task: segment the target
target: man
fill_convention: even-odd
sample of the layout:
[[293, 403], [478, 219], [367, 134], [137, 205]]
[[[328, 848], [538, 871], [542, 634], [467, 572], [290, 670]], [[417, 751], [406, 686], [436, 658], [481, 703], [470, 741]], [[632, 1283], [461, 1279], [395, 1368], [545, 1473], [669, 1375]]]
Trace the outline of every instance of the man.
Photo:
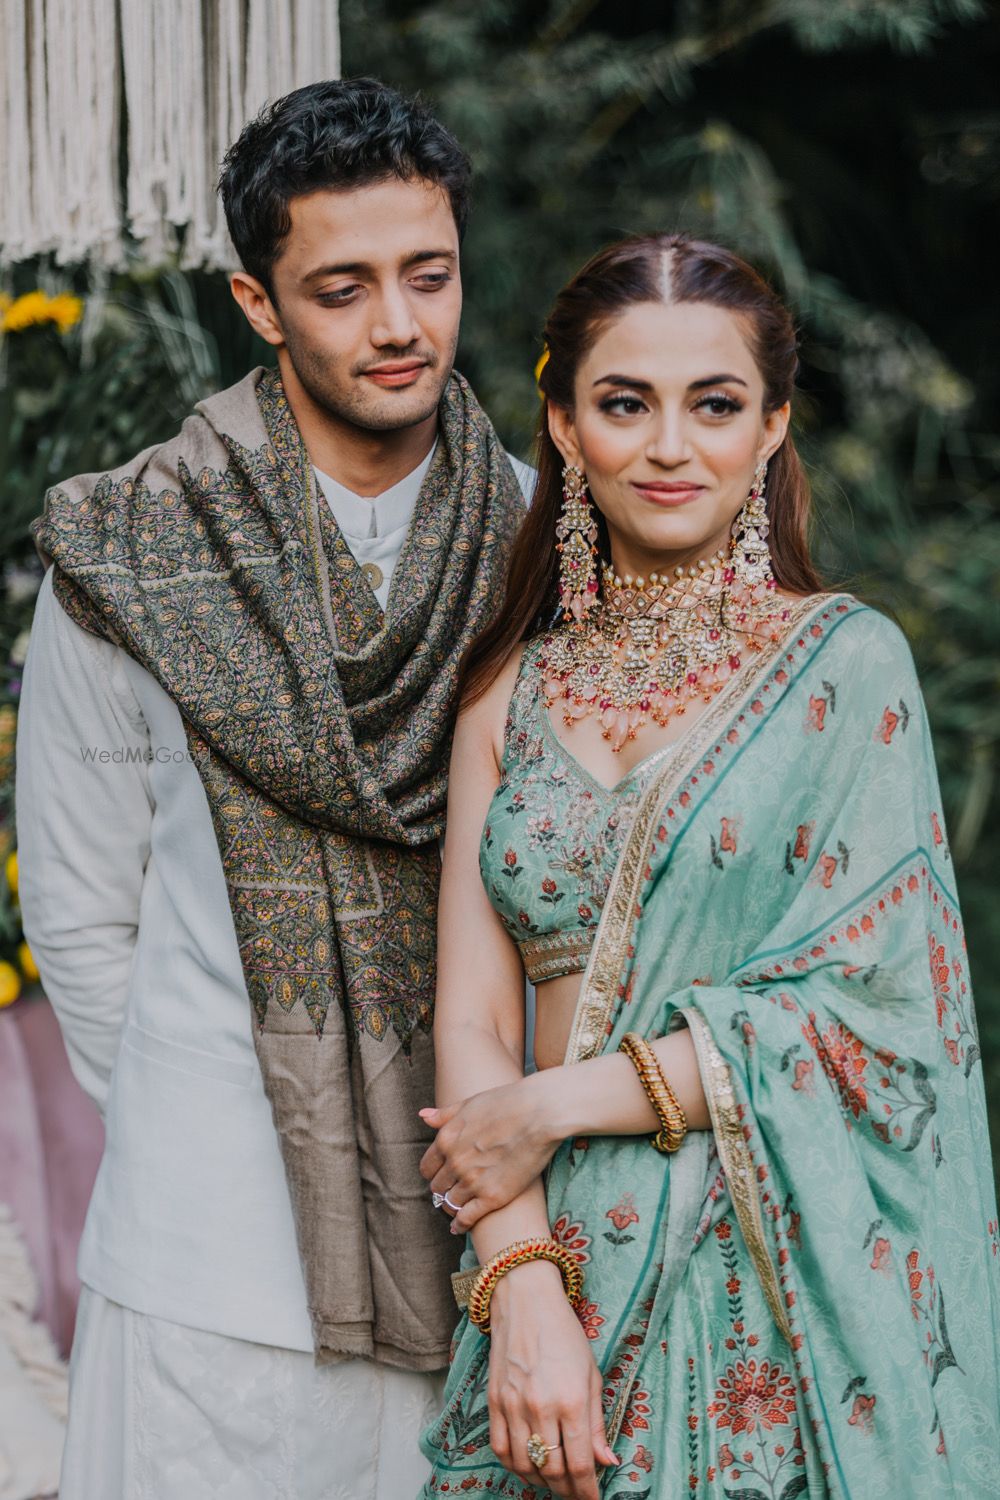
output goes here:
[[402, 1500], [422, 1482], [416, 1436], [431, 1411], [456, 1314], [448, 1286], [457, 1248], [418, 1175], [426, 1139], [416, 1111], [433, 1097], [430, 1039], [439, 848], [458, 659], [493, 609], [523, 498], [509, 461], [465, 382], [452, 371], [461, 304], [459, 248], [467, 212], [468, 164], [456, 141], [423, 108], [367, 78], [301, 88], [251, 122], [226, 158], [220, 189], [243, 268], [231, 290], [279, 363], [200, 403], [177, 437], [106, 476], [84, 475], [50, 491], [33, 533], [47, 571], [33, 627], [19, 719], [17, 809], [23, 921], [79, 1079], [106, 1112], [107, 1143], [80, 1250], [82, 1290], [61, 1500], [257, 1500], [275, 1496]]

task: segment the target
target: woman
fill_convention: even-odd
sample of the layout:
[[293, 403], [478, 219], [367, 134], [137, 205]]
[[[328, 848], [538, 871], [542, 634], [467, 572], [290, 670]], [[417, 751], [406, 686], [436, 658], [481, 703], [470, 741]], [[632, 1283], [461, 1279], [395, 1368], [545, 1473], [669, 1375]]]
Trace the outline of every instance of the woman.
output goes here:
[[[423, 1112], [437, 1133], [422, 1168], [456, 1232], [473, 1231], [463, 1292], [472, 1302], [459, 1330], [443, 1415], [423, 1440], [434, 1472], [422, 1495], [616, 1497], [987, 1497], [998, 1488], [998, 1236], [979, 1053], [954, 883], [924, 711], [909, 652], [897, 628], [848, 595], [822, 594], [807, 548], [808, 486], [787, 429], [797, 361], [792, 320], [771, 289], [735, 255], [679, 236], [633, 238], [598, 255], [561, 293], [548, 324], [538, 491], [517, 543], [501, 614], [472, 650], [454, 751], [441, 909], [437, 1047], [440, 1108]], [[523, 968], [537, 985], [536, 1073], [523, 1076]]]

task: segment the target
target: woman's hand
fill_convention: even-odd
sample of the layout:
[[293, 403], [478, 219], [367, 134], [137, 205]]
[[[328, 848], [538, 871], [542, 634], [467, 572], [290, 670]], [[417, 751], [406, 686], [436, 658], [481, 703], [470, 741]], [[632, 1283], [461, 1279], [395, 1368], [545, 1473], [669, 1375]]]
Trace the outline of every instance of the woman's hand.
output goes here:
[[[619, 1463], [606, 1439], [601, 1400], [601, 1377], [582, 1326], [565, 1296], [558, 1269], [547, 1262], [534, 1262], [516, 1268], [496, 1285], [491, 1303], [491, 1342], [488, 1395], [491, 1447], [503, 1466], [540, 1491], [548, 1489], [566, 1500], [599, 1500], [597, 1468]], [[542, 1474], [528, 1459], [527, 1443], [534, 1432], [548, 1445], [558, 1445], [549, 1454]]]
[[466, 1233], [485, 1215], [508, 1204], [538, 1177], [551, 1158], [561, 1138], [553, 1132], [548, 1122], [547, 1092], [540, 1086], [545, 1076], [540, 1074], [485, 1091], [445, 1108], [420, 1110], [421, 1117], [438, 1132], [436, 1139], [423, 1156], [420, 1169], [434, 1191], [448, 1196], [462, 1210], [453, 1217], [453, 1233]]

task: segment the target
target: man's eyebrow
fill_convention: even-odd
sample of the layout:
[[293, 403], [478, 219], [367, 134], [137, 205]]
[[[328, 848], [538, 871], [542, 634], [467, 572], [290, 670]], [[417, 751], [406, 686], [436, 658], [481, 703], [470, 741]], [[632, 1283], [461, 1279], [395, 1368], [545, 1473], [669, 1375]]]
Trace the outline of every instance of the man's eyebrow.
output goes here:
[[[607, 384], [623, 386], [642, 391], [650, 391], [654, 388], [651, 382], [622, 374], [613, 373], [602, 377], [594, 382], [594, 387]], [[697, 390], [718, 384], [735, 383], [746, 387], [747, 382], [733, 374], [721, 373], [706, 378], [691, 382], [688, 387], [689, 390]]]
[[[373, 269], [370, 263], [363, 261], [352, 261], [326, 264], [316, 268], [303, 277], [303, 283], [309, 283], [331, 276], [365, 274]], [[435, 260], [445, 260], [452, 263], [457, 262], [457, 255], [454, 250], [445, 248], [432, 248], [416, 251], [404, 258], [402, 264], [407, 267]]]

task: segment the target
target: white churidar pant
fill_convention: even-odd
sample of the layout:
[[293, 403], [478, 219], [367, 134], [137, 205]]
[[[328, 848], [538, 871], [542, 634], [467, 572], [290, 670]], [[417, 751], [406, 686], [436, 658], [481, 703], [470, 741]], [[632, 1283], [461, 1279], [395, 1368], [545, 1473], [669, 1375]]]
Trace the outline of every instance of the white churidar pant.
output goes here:
[[443, 1376], [405, 1372], [354, 1358], [317, 1368], [311, 1355], [190, 1328], [127, 1309], [83, 1287], [72, 1355], [69, 1422], [59, 1500], [413, 1500], [429, 1470], [418, 1449], [419, 1432], [440, 1411]]

